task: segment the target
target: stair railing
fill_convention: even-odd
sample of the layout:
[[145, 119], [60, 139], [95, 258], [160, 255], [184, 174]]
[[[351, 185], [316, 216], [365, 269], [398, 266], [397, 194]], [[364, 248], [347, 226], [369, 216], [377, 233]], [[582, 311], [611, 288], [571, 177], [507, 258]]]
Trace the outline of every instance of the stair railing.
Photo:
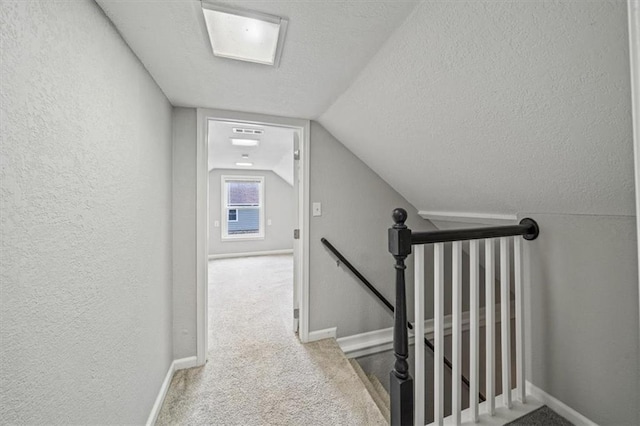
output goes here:
[[[444, 243], [452, 241], [452, 339], [453, 377], [460, 377], [462, 369], [462, 241], [469, 241], [470, 275], [470, 421], [477, 422], [479, 418], [479, 240], [484, 239], [485, 244], [486, 346], [486, 411], [492, 417], [495, 413], [495, 316], [494, 279], [494, 238], [500, 240], [500, 280], [503, 407], [510, 409], [512, 405], [511, 392], [509, 250], [509, 239], [513, 239], [514, 255], [516, 338], [516, 364], [517, 398], [524, 404], [526, 400], [524, 381], [524, 306], [522, 282], [522, 246], [520, 236], [527, 240], [538, 238], [539, 230], [536, 222], [528, 217], [516, 225], [423, 232], [412, 232], [405, 224], [407, 213], [404, 209], [395, 209], [392, 216], [395, 223], [389, 230], [389, 250], [395, 260], [396, 280], [396, 308], [394, 318], [394, 343], [395, 363], [390, 375], [391, 426], [425, 424], [425, 408], [423, 403], [425, 396], [425, 357], [423, 345], [415, 345], [415, 364], [416, 378], [414, 399], [414, 384], [408, 368], [408, 343], [405, 278], [405, 260], [412, 252], [412, 246], [416, 245], [415, 258], [415, 335], [425, 335], [424, 314], [425, 277], [424, 244], [434, 244], [434, 252], [434, 425], [444, 425], [444, 374], [441, 360], [444, 356]], [[460, 424], [462, 420], [460, 381], [456, 380], [452, 382], [452, 424]]]
[[[341, 262], [380, 300], [391, 313], [393, 315], [395, 311], [394, 306], [379, 292], [375, 286], [371, 283], [360, 273], [358, 269], [353, 266], [344, 255], [325, 238], [321, 238], [321, 241], [325, 247], [331, 251], [337, 259]], [[424, 337], [424, 343], [431, 352], [434, 353], [435, 349], [432, 343], [428, 338]], [[449, 370], [453, 371], [453, 366], [448, 358], [445, 355], [442, 360]], [[461, 374], [461, 379], [467, 388], [470, 388], [470, 383], [467, 377], [463, 374]], [[478, 396], [481, 401], [485, 401], [485, 398], [482, 392], [478, 392]], [[410, 322], [406, 322], [407, 329], [413, 330], [414, 328]]]

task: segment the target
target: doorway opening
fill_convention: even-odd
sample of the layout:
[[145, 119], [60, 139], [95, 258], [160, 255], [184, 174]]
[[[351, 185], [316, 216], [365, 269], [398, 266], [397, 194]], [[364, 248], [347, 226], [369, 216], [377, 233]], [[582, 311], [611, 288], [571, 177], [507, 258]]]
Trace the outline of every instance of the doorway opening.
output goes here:
[[[221, 312], [225, 307], [214, 302], [211, 296], [234, 297], [235, 291], [253, 292], [253, 300], [277, 301], [278, 307], [272, 306], [274, 314], [289, 316], [287, 330], [297, 333], [302, 342], [308, 341], [308, 199], [309, 121], [242, 113], [198, 109], [197, 192], [197, 365], [203, 365], [206, 361], [210, 338], [226, 317], [233, 316], [235, 321], [242, 322], [243, 312]], [[260, 277], [255, 286], [238, 285], [244, 274], [250, 280]], [[273, 300], [273, 294], [278, 294], [287, 300]]]

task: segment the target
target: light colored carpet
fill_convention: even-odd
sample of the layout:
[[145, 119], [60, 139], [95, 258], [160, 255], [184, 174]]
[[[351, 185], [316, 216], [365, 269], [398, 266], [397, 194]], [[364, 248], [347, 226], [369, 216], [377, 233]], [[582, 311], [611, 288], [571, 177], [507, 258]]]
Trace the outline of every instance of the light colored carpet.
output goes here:
[[[387, 423], [390, 423], [390, 404], [387, 400], [389, 399], [386, 391], [380, 384], [380, 388], [376, 388], [371, 378], [375, 378], [375, 376], [367, 376], [359, 364], [355, 359], [350, 359], [349, 361], [358, 376], [364, 384], [367, 390], [383, 415]], [[382, 389], [385, 394], [381, 394], [378, 389]], [[387, 396], [386, 400], [383, 395]]]
[[158, 419], [157, 425], [202, 425], [209, 424], [268, 425], [382, 425], [387, 423], [333, 338], [305, 345], [301, 344], [292, 330], [292, 255], [232, 259], [222, 259], [209, 262], [209, 305], [210, 323], [208, 363], [203, 367], [179, 371], [174, 377]]

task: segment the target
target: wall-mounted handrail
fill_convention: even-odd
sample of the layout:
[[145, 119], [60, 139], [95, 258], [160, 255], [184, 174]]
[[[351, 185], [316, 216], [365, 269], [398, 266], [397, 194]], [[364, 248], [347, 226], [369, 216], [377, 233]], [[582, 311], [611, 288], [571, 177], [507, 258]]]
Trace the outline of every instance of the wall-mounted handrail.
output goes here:
[[[341, 262], [378, 298], [392, 314], [395, 312], [394, 306], [376, 289], [374, 285], [369, 282], [342, 254], [342, 253], [333, 246], [324, 236], [321, 240], [324, 246], [328, 248], [336, 257]], [[428, 338], [424, 337], [424, 343], [433, 354], [436, 351], [432, 343]], [[450, 360], [445, 355], [442, 360], [449, 370], [453, 370], [453, 366]], [[461, 375], [461, 380], [469, 389], [470, 383], [466, 376]], [[485, 401], [484, 395], [479, 391], [479, 397], [481, 401]], [[410, 322], [407, 322], [407, 327], [411, 330], [415, 329]]]
[[[323, 237], [321, 241], [325, 247], [326, 247], [362, 282], [393, 314], [394, 310], [394, 306], [362, 275], [328, 240]], [[407, 327], [412, 328], [412, 326], [409, 322]]]

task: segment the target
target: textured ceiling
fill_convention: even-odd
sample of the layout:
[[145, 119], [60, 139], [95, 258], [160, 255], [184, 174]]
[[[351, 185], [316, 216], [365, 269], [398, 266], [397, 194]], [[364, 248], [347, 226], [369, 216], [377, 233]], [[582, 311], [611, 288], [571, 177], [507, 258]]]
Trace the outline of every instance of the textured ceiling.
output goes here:
[[344, 91], [389, 36], [406, 18], [416, 5], [415, 1], [227, 1], [222, 4], [281, 16], [290, 19], [279, 68], [214, 57], [211, 51], [199, 0], [96, 0], [160, 86], [173, 105], [216, 108], [303, 118], [316, 118]]
[[420, 210], [510, 214], [525, 212], [633, 215], [634, 207], [629, 73], [625, 1], [508, 1], [478, 0], [405, 2], [399, 1], [236, 1], [223, 3], [282, 16], [290, 21], [280, 68], [215, 58], [210, 51], [199, 2], [190, 0], [98, 1], [174, 105], [206, 107], [317, 119], [338, 139]]
[[502, 213], [533, 212], [634, 215], [634, 195], [628, 51], [626, 25], [626, 1], [561, 1], [511, 2], [481, 1], [426, 1], [418, 7], [373, 58], [350, 87], [318, 120], [350, 149], [420, 210]]
[[[296, 130], [289, 128], [272, 126], [254, 125], [224, 121], [210, 120], [208, 132], [209, 154], [208, 165], [210, 170], [215, 169], [266, 170], [272, 170], [288, 183], [293, 186], [293, 166], [294, 134]], [[231, 144], [231, 138], [246, 139], [254, 139], [260, 141], [257, 147], [239, 147]], [[233, 128], [254, 129], [264, 130], [264, 134], [257, 136], [233, 134]], [[250, 162], [254, 164], [250, 167], [236, 166], [235, 162]], [[243, 154], [249, 155], [247, 159], [242, 158]]]

